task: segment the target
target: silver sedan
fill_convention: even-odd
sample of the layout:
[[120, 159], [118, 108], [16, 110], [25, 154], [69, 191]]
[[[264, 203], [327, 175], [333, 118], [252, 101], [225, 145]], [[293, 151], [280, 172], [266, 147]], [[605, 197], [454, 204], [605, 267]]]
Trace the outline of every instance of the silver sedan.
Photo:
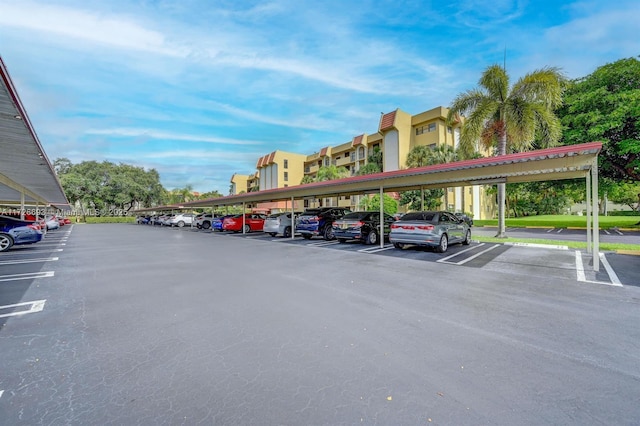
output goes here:
[[470, 244], [471, 238], [471, 231], [468, 225], [465, 221], [458, 218], [453, 214], [445, 211], [427, 211], [423, 212], [418, 212], [408, 213], [399, 220], [392, 224], [389, 238], [391, 243], [397, 248], [402, 248], [406, 245], [415, 245], [435, 247], [438, 252], [443, 253], [448, 249], [449, 244], [460, 243], [466, 245]]

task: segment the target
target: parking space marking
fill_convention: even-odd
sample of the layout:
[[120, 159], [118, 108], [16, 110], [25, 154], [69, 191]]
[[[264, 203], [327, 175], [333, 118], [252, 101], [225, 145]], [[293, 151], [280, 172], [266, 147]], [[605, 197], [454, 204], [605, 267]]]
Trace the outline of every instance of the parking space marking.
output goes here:
[[14, 260], [0, 261], [0, 265], [9, 265], [15, 264], [34, 263], [43, 262], [56, 261], [60, 259], [57, 257], [51, 257], [49, 258], [38, 258], [30, 259], [18, 260]]
[[607, 271], [612, 282], [606, 282], [591, 280], [587, 279], [583, 264], [582, 255], [580, 251], [576, 250], [575, 253], [576, 263], [577, 281], [612, 286], [623, 287], [617, 276], [604, 257], [604, 253], [600, 253], [600, 258]]
[[1, 398], [4, 392], [4, 390], [0, 390], [0, 398]]
[[561, 233], [563, 230], [563, 228], [562, 228], [558, 229], [559, 230], [555, 233]]
[[[477, 253], [474, 255], [459, 262], [449, 262], [447, 259], [454, 257], [472, 249], [471, 248], [464, 250], [446, 258], [440, 259], [436, 262], [458, 265], [462, 265], [500, 246], [501, 245], [493, 245], [486, 249]], [[475, 247], [476, 248], [485, 244], [483, 243]]]
[[610, 235], [610, 232], [609, 231], [605, 229], [604, 232], [608, 235]]
[[47, 252], [61, 252], [65, 249], [47, 249], [39, 250], [35, 247], [31, 247], [29, 248], [25, 248], [14, 250], [8, 252], [7, 251], [5, 255], [2, 256], [14, 255], [25, 254], [33, 254], [33, 253], [46, 251]]
[[599, 255], [601, 262], [605, 268], [613, 285], [617, 285], [622, 286], [622, 284], [619, 279], [617, 275], [613, 269], [608, 262], [604, 253], [600, 252]]
[[28, 279], [32, 279], [52, 277], [54, 276], [54, 271], [45, 271], [47, 272], [24, 273], [20, 274], [0, 275], [0, 282], [12, 281]]
[[337, 241], [322, 241], [320, 242], [315, 242], [306, 244], [307, 246], [318, 247], [322, 247], [339, 244], [339, 242]]
[[481, 247], [485, 245], [485, 243], [480, 243], [476, 246], [470, 247], [459, 252], [453, 254], [442, 259], [439, 259], [438, 262], [445, 262], [449, 259], [450, 259], [459, 255], [475, 249]]
[[555, 230], [553, 228], [548, 230], [547, 229], [546, 233], [550, 233]]
[[547, 249], [568, 250], [568, 246], [560, 245], [549, 245], [543, 244], [515, 242], [505, 242], [504, 245], [517, 246], [528, 247], [543, 248]]
[[614, 229], [614, 232], [618, 233], [620, 235], [624, 235], [622, 232], [616, 229]]
[[9, 305], [0, 306], [0, 312], [5, 309], [8, 309], [25, 306], [31, 306], [28, 310], [13, 312], [5, 314], [0, 314], [0, 318], [23, 315], [31, 313], [39, 312], [43, 310], [46, 300], [47, 299], [42, 299], [44, 300], [40, 300], [29, 302], [25, 302]]
[[395, 248], [392, 244], [388, 244], [381, 248], [378, 246], [365, 248], [357, 250], [358, 252], [369, 253], [375, 253]]

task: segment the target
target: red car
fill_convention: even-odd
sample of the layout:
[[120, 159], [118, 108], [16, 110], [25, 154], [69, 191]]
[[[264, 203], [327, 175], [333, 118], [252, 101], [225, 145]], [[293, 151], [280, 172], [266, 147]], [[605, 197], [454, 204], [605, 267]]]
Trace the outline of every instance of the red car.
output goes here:
[[[254, 231], [263, 231], [264, 222], [266, 218], [264, 214], [248, 213], [244, 214], [245, 219], [244, 232], [247, 233]], [[239, 232], [243, 231], [243, 215], [239, 214], [231, 217], [225, 218], [222, 225], [223, 229], [228, 231]]]

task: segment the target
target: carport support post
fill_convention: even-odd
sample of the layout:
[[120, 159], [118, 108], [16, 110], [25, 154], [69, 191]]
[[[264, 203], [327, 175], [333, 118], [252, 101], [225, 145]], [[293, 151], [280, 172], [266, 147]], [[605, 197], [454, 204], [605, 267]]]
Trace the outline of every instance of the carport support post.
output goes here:
[[421, 211], [424, 211], [424, 187], [421, 186]]
[[245, 229], [246, 219], [245, 212], [246, 214], [245, 208], [246, 210], [246, 204], [244, 201], [242, 204], [242, 233], [245, 234]]
[[383, 194], [384, 194], [383, 190], [383, 186], [380, 186], [379, 191], [379, 200], [380, 222], [379, 227], [380, 233], [379, 231], [380, 243], [380, 248], [384, 248], [384, 211]]
[[20, 215], [20, 219], [23, 220], [24, 220], [25, 212], [25, 196], [24, 192], [21, 191], [21, 202]]
[[294, 198], [292, 195], [291, 200], [291, 239], [293, 240], [295, 236], [295, 214], [294, 210], [295, 210], [294, 206], [295, 206]]
[[591, 217], [591, 175], [589, 170], [586, 175], [586, 213], [587, 235], [587, 253], [592, 253], [592, 240]]
[[598, 195], [598, 169], [597, 156], [593, 161], [591, 169], [592, 191], [593, 215], [593, 268], [597, 273], [599, 270], [599, 212], [597, 207]]

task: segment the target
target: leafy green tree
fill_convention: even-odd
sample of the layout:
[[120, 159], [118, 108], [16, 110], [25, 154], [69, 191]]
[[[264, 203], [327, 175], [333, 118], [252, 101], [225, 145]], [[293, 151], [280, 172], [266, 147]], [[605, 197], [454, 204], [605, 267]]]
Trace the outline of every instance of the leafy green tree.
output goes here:
[[[400, 199], [399, 201], [400, 205], [407, 206], [408, 210], [419, 211], [424, 209], [429, 210], [436, 210], [440, 208], [445, 191], [442, 189], [432, 189], [428, 190], [415, 190], [405, 191], [400, 194]], [[424, 199], [422, 196], [424, 192]]]
[[634, 183], [620, 182], [609, 188], [608, 197], [612, 202], [625, 205], [636, 211], [640, 212], [640, 182]]
[[344, 167], [338, 167], [334, 165], [320, 167], [316, 175], [315, 180], [317, 182], [333, 180], [344, 178], [350, 175], [349, 171]]
[[305, 184], [315, 182], [314, 177], [311, 175], [304, 175], [302, 179], [301, 180], [300, 184]]
[[[498, 156], [510, 152], [527, 150], [539, 146], [554, 146], [561, 138], [561, 122], [554, 112], [561, 104], [566, 79], [557, 68], [550, 67], [537, 70], [524, 76], [511, 86], [509, 77], [505, 69], [498, 65], [492, 65], [484, 71], [479, 81], [479, 87], [460, 94], [454, 100], [448, 114], [447, 121], [451, 123], [461, 114], [466, 117], [461, 129], [460, 148], [463, 153], [469, 155], [476, 151], [476, 145], [478, 140], [488, 149], [495, 149]], [[505, 237], [505, 184], [498, 184], [498, 216], [499, 222], [498, 237]]]
[[[371, 196], [365, 196], [361, 198], [359, 205], [360, 208], [366, 211], [379, 211], [380, 207], [380, 198], [379, 193]], [[385, 213], [392, 215], [396, 213], [398, 209], [398, 202], [393, 198], [387, 194], [383, 194], [383, 208]]]
[[635, 58], [627, 58], [600, 67], [590, 75], [572, 82], [567, 91], [564, 101], [564, 106], [557, 111], [564, 127], [563, 143], [567, 145], [597, 141], [603, 141], [603, 149], [599, 156], [600, 172], [601, 176], [617, 180], [640, 181], [640, 61]]

